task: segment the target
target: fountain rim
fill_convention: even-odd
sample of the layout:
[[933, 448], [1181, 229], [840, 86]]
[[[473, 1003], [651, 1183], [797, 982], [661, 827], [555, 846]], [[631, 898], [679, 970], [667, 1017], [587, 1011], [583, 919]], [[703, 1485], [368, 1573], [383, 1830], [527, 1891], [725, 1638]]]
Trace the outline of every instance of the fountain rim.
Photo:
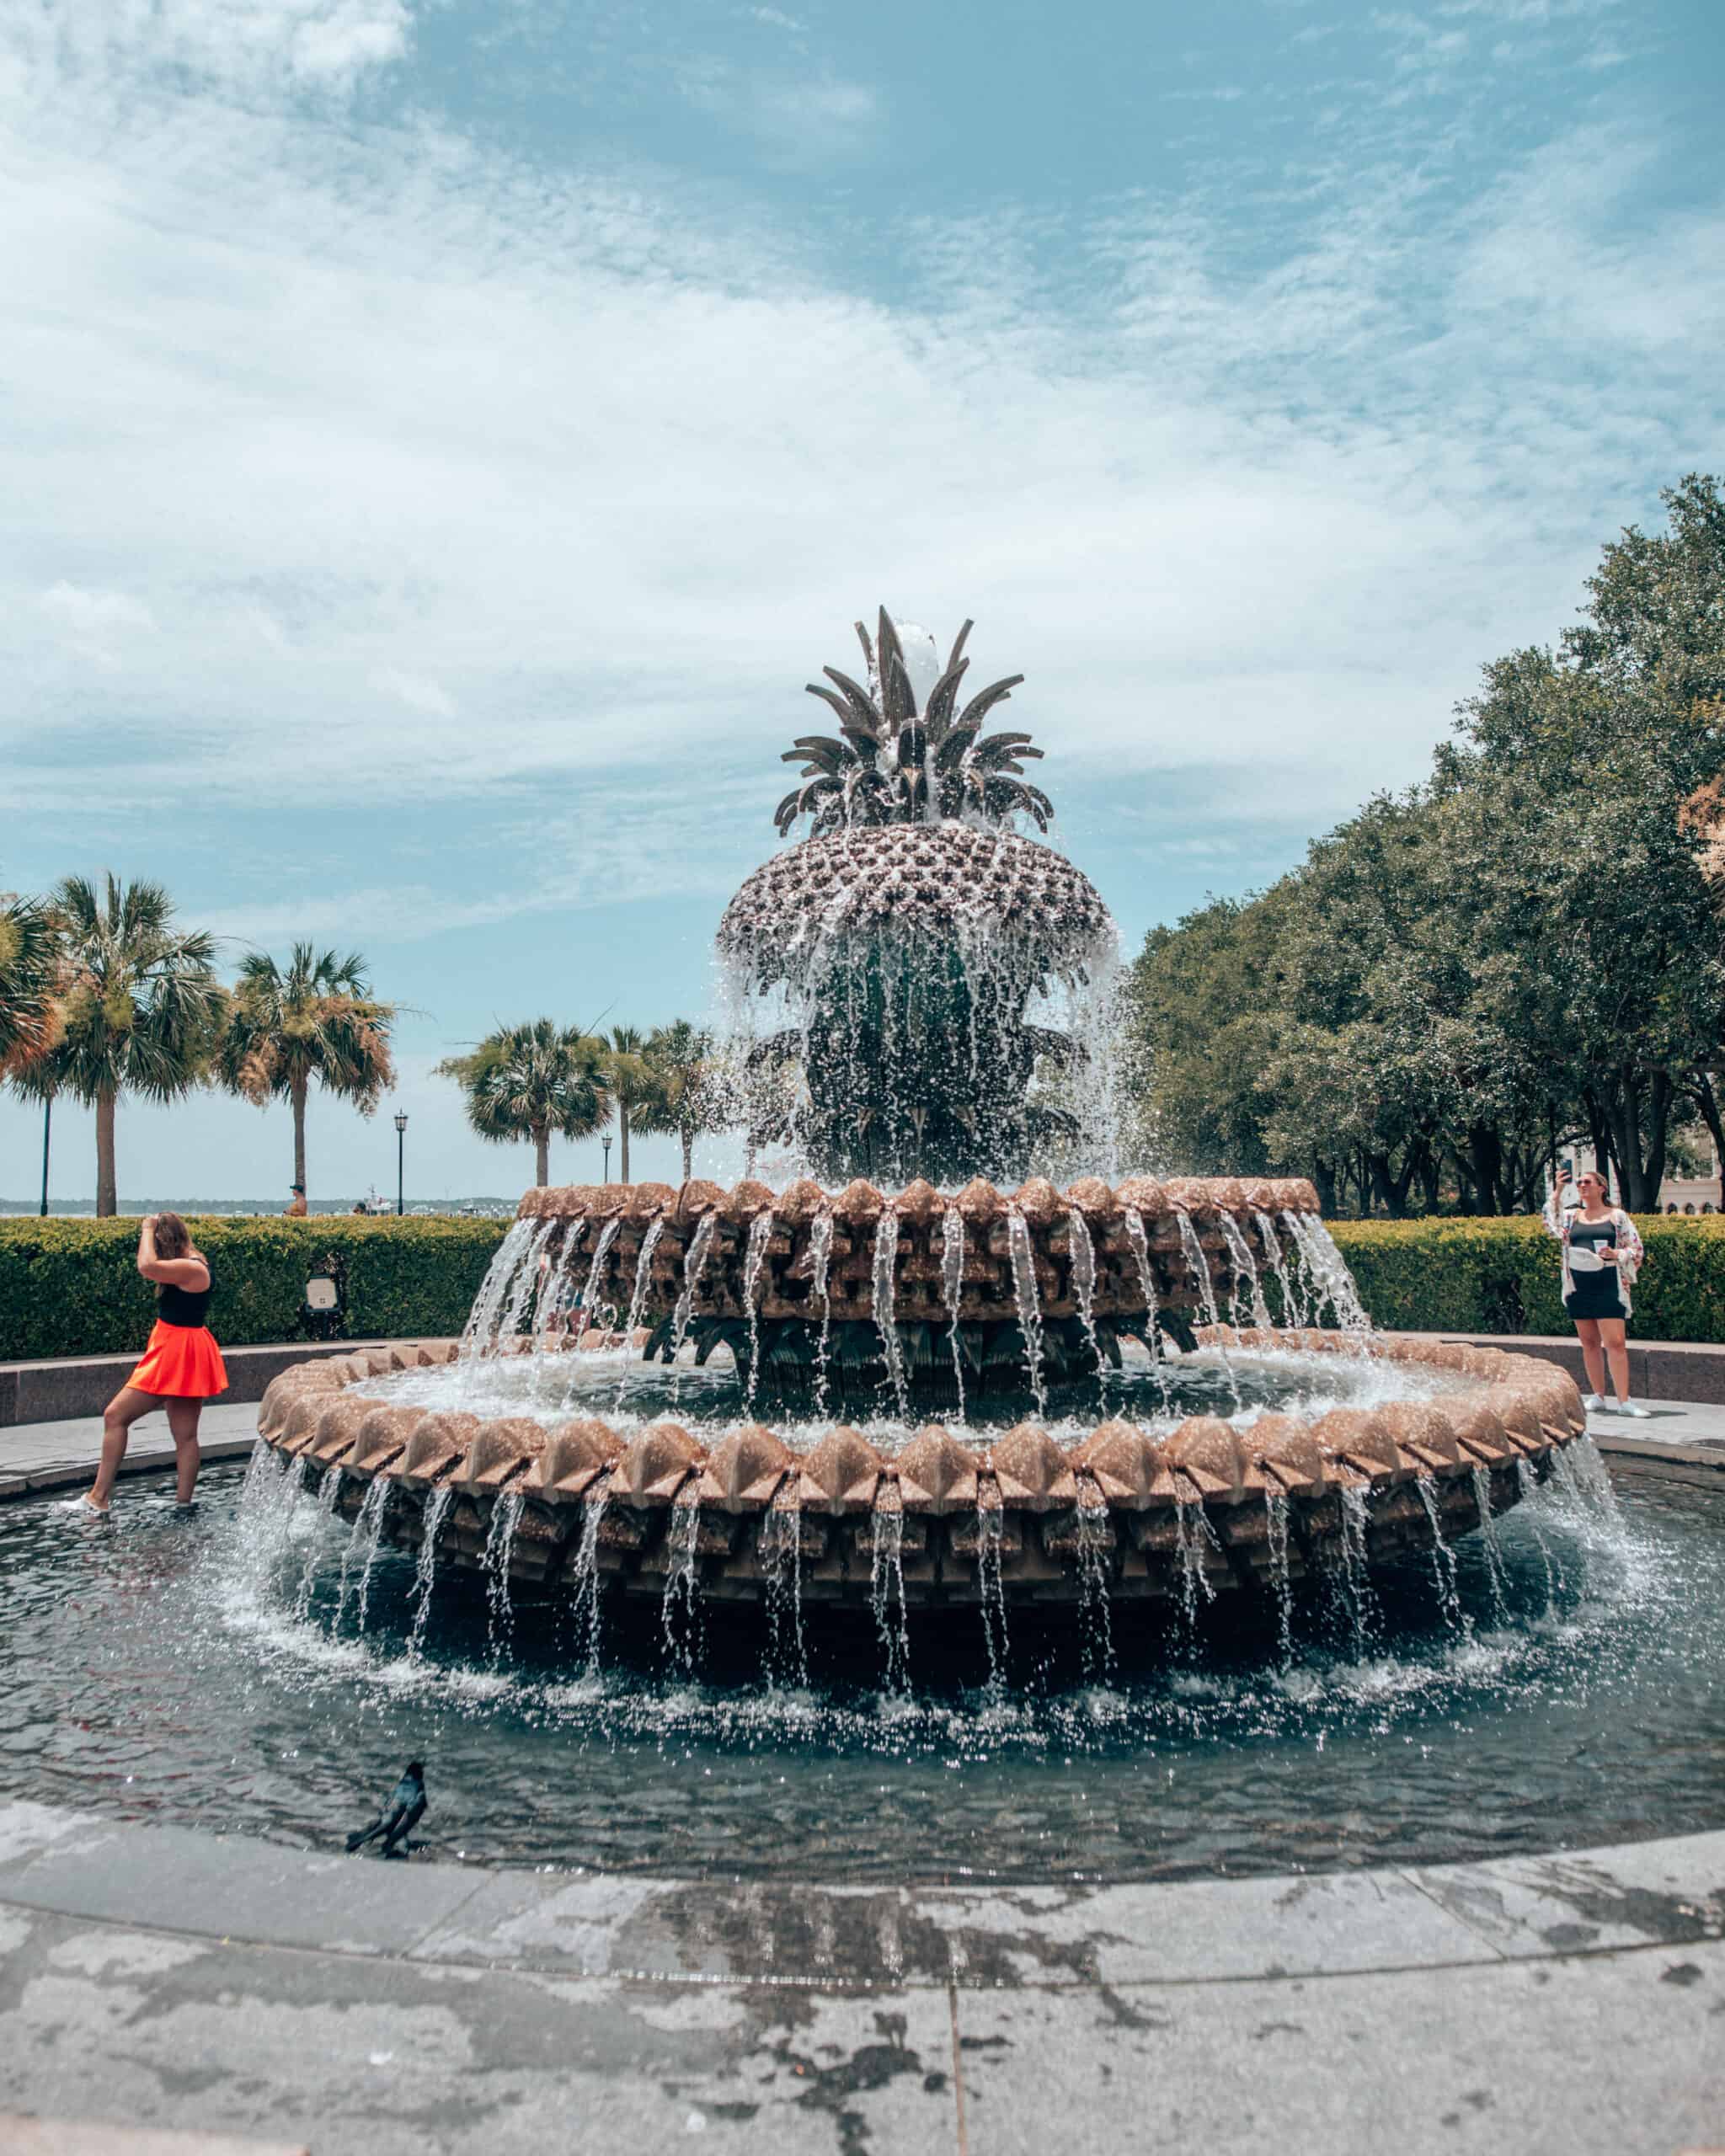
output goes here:
[[593, 1416], [573, 1415], [555, 1427], [524, 1417], [480, 1417], [459, 1408], [350, 1397], [350, 1388], [409, 1369], [455, 1363], [458, 1342], [424, 1343], [298, 1364], [273, 1380], [259, 1407], [259, 1437], [280, 1454], [367, 1482], [382, 1476], [421, 1492], [441, 1486], [494, 1497], [510, 1489], [548, 1508], [584, 1502], [597, 1485], [611, 1502], [655, 1511], [679, 1502], [735, 1515], [793, 1508], [834, 1517], [873, 1512], [889, 1484], [905, 1513], [1102, 1512], [1123, 1514], [1322, 1497], [1332, 1491], [1385, 1492], [1414, 1481], [1441, 1481], [1524, 1461], [1537, 1467], [1587, 1430], [1578, 1390], [1567, 1374], [1540, 1358], [1462, 1346], [1299, 1329], [1210, 1326], [1198, 1335], [1208, 1347], [1373, 1355], [1379, 1360], [1445, 1369], [1477, 1382], [1434, 1397], [1368, 1409], [1335, 1408], [1311, 1421], [1273, 1413], [1242, 1429], [1213, 1415], [1188, 1417], [1170, 1432], [1156, 1432], [1112, 1417], [1068, 1447], [1027, 1419], [978, 1453], [937, 1422], [926, 1424], [896, 1455], [884, 1455], [854, 1427], [837, 1421], [811, 1447], [793, 1448], [769, 1425], [745, 1422], [708, 1448], [676, 1421], [660, 1418], [625, 1433]]
[[953, 1209], [971, 1229], [1021, 1214], [1034, 1226], [1076, 1211], [1088, 1222], [1108, 1222], [1134, 1213], [1148, 1220], [1185, 1214], [1201, 1219], [1226, 1214], [1322, 1214], [1318, 1193], [1309, 1179], [1284, 1177], [1128, 1177], [1115, 1187], [1097, 1176], [1080, 1177], [1063, 1191], [1045, 1177], [1033, 1176], [1008, 1190], [980, 1176], [948, 1192], [919, 1178], [893, 1193], [859, 1177], [835, 1191], [804, 1177], [779, 1190], [746, 1177], [728, 1190], [716, 1182], [696, 1177], [677, 1186], [657, 1182], [542, 1186], [526, 1191], [516, 1207], [516, 1219], [628, 1219], [644, 1225], [656, 1219], [681, 1227], [712, 1213], [743, 1225], [766, 1209], [788, 1225], [799, 1225], [825, 1211], [843, 1225], [873, 1225], [889, 1208], [908, 1220], [925, 1219]]

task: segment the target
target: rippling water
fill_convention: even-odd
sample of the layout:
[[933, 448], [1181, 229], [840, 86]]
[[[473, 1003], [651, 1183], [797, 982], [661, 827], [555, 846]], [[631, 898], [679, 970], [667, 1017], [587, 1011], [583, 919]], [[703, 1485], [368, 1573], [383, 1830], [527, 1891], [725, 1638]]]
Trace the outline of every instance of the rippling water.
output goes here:
[[[599, 1416], [622, 1430], [665, 1417], [701, 1427], [710, 1442], [740, 1422], [765, 1418], [795, 1444], [810, 1444], [841, 1418], [862, 1431], [883, 1452], [892, 1453], [926, 1420], [943, 1418], [938, 1407], [906, 1419], [893, 1412], [889, 1393], [873, 1415], [855, 1409], [798, 1421], [765, 1404], [751, 1411], [728, 1356], [702, 1369], [645, 1364], [633, 1352], [474, 1357], [459, 1364], [399, 1373], [354, 1386], [353, 1392], [389, 1402], [455, 1408], [487, 1417], [526, 1416], [552, 1425], [574, 1416]], [[1363, 1354], [1200, 1351], [1152, 1364], [1141, 1348], [1132, 1348], [1123, 1369], [1102, 1383], [1053, 1396], [1050, 1415], [1036, 1417], [1057, 1437], [1072, 1442], [1092, 1431], [1100, 1415], [1120, 1415], [1148, 1429], [1167, 1428], [1192, 1415], [1219, 1415], [1244, 1425], [1272, 1409], [1311, 1419], [1338, 1406], [1359, 1406], [1436, 1396], [1475, 1382], [1453, 1372]], [[983, 1447], [1031, 1412], [1028, 1397], [973, 1401], [972, 1427], [949, 1422], [954, 1434]]]
[[416, 1656], [414, 1556], [384, 1550], [363, 1586], [350, 1527], [297, 1500], [269, 1455], [252, 1469], [211, 1471], [195, 1520], [177, 1519], [167, 1497], [122, 1486], [111, 1528], [95, 1529], [45, 1502], [0, 1508], [0, 1790], [120, 1813], [333, 1848], [410, 1755], [429, 1762], [430, 1851], [489, 1863], [745, 1874], [808, 1866], [841, 1879], [1113, 1877], [1260, 1872], [1550, 1849], [1717, 1825], [1725, 1809], [1725, 1503], [1687, 1485], [1632, 1485], [1616, 1514], [1579, 1494], [1542, 1493], [1498, 1525], [1496, 1566], [1478, 1535], [1459, 1545], [1459, 1612], [1427, 1559], [1385, 1579], [1365, 1646], [1322, 1595], [1298, 1604], [1285, 1657], [1264, 1614], [1220, 1604], [1193, 1630], [1169, 1615], [1115, 1609], [1111, 1644], [1095, 1630], [1035, 1633], [1013, 1612], [1004, 1684], [979, 1684], [976, 1620], [949, 1614], [912, 1629], [908, 1690], [879, 1692], [877, 1642], [867, 1633], [809, 1632], [807, 1682], [788, 1651], [747, 1613], [708, 1614], [692, 1674], [670, 1666], [657, 1610], [607, 1619], [596, 1671], [563, 1608], [523, 1603], [499, 1614], [473, 1576], [439, 1576]]

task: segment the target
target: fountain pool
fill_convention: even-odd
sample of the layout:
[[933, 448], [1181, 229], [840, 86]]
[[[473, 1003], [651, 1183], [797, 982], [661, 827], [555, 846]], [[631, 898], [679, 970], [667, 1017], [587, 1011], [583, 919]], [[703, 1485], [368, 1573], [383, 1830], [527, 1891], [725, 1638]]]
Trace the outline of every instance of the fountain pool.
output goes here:
[[101, 1534], [36, 1501], [0, 1510], [0, 1789], [8, 1795], [334, 1849], [362, 1792], [414, 1755], [430, 1763], [430, 1852], [493, 1865], [864, 1880], [1130, 1878], [1319, 1870], [1610, 1843], [1718, 1825], [1725, 1741], [1725, 1502], [1685, 1485], [1636, 1482], [1614, 1508], [1590, 1477], [1545, 1486], [1495, 1529], [1458, 1545], [1454, 1588], [1418, 1556], [1377, 1575], [1362, 1613], [1326, 1582], [1296, 1593], [1285, 1645], [1218, 1604], [1114, 1630], [1105, 1670], [1100, 1637], [1010, 1631], [992, 1689], [935, 1621], [911, 1624], [909, 1689], [882, 1689], [873, 1638], [810, 1637], [806, 1677], [765, 1615], [707, 1627], [688, 1671], [667, 1644], [656, 1608], [618, 1617], [595, 1673], [569, 1609], [499, 1609], [478, 1574], [440, 1579], [436, 1620], [414, 1646], [414, 1556], [382, 1545], [361, 1595], [348, 1528], [286, 1487], [292, 1470], [262, 1450], [253, 1467], [209, 1472], [196, 1522], [176, 1521], [167, 1496], [132, 1497]]

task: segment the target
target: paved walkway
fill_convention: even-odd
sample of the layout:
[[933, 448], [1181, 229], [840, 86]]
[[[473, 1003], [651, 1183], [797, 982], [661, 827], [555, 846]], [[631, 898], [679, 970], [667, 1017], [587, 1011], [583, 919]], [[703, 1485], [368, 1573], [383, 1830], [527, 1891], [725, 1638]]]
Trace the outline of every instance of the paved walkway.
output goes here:
[[794, 1881], [685, 1882], [520, 1873], [307, 1854], [257, 1842], [108, 1822], [23, 1803], [0, 1806], [0, 2107], [307, 2141], [317, 2156], [406, 2156], [702, 2146], [798, 2156], [1204, 2150], [1214, 2156], [1379, 2156], [1385, 2148], [1548, 2156], [1668, 2156], [1725, 2141], [1725, 1833], [1550, 1859], [1294, 1879], [1113, 1887], [828, 1889]]
[[[99, 1455], [102, 1427], [99, 1417], [82, 1417], [69, 1421], [42, 1422], [0, 1428], [0, 1499], [45, 1489], [80, 1485], [88, 1480]], [[200, 1422], [200, 1445], [206, 1461], [248, 1455], [255, 1438], [259, 1408], [255, 1403], [221, 1404], [206, 1406]], [[155, 1411], [133, 1424], [121, 1474], [129, 1476], [173, 1467], [174, 1449], [164, 1414]]]

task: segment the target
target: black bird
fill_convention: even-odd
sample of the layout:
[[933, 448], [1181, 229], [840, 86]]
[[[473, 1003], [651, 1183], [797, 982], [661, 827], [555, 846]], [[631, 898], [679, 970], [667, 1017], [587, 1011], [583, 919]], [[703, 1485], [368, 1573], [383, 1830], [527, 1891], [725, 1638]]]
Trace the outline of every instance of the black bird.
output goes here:
[[367, 1828], [348, 1834], [346, 1846], [350, 1854], [381, 1835], [384, 1855], [393, 1855], [406, 1847], [408, 1836], [424, 1815], [427, 1807], [424, 1763], [416, 1760], [409, 1763], [379, 1814]]

